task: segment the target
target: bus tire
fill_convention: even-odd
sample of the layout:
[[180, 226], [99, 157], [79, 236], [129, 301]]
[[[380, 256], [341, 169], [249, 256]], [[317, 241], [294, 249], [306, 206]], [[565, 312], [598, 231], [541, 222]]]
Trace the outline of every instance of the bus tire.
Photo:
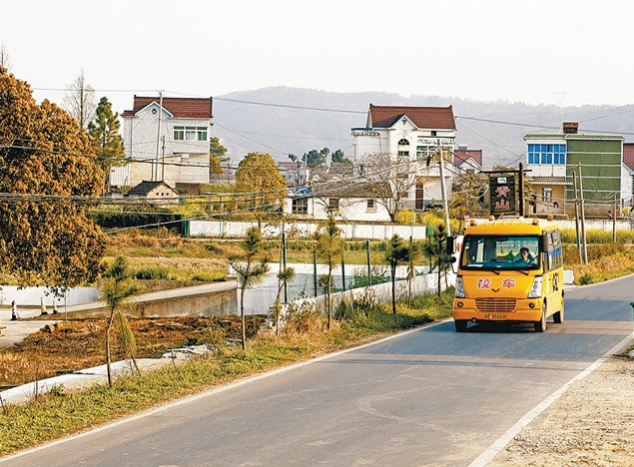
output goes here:
[[462, 332], [466, 331], [468, 322], [467, 320], [455, 320], [454, 322], [455, 326], [455, 330], [458, 332]]
[[538, 321], [534, 323], [534, 328], [536, 332], [545, 332], [546, 330], [546, 302], [543, 302], [541, 319]]
[[559, 324], [564, 322], [564, 304], [562, 301], [562, 306], [560, 311], [554, 314], [553, 317], [554, 322]]

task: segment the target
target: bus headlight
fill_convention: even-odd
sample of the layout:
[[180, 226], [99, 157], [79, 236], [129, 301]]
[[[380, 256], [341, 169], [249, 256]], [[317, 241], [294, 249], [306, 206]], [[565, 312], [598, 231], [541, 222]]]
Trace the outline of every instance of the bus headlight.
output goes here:
[[455, 286], [455, 298], [465, 298], [463, 283], [462, 276], [458, 276], [456, 277]]
[[542, 294], [542, 289], [543, 277], [541, 276], [536, 276], [531, 287], [531, 289], [528, 295], [528, 298], [540, 298]]

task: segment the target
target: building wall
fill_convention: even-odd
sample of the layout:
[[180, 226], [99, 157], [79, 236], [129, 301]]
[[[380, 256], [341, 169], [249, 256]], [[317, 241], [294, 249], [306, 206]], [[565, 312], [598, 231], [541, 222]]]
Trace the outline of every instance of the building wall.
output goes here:
[[[355, 151], [353, 159], [356, 165], [368, 155], [377, 154], [390, 154], [392, 160], [397, 162], [399, 151], [408, 151], [410, 161], [421, 161], [412, 177], [422, 181], [424, 186], [424, 204], [433, 200], [442, 200], [442, 194], [440, 180], [439, 164], [433, 161], [429, 167], [424, 160], [417, 157], [418, 147], [443, 146], [445, 165], [445, 185], [448, 200], [452, 199], [452, 178], [451, 173], [455, 171], [449, 170], [454, 166], [451, 164], [455, 131], [436, 131], [436, 135], [432, 136], [431, 130], [418, 129], [408, 120], [401, 120], [388, 129], [374, 128], [357, 128], [352, 130]], [[416, 203], [416, 183], [413, 183], [403, 204], [404, 208], [414, 210]], [[405, 146], [397, 144], [403, 139], [409, 140], [409, 145]]]
[[[374, 203], [374, 209], [368, 209], [368, 200], [364, 198], [339, 198], [339, 208], [336, 212], [336, 217], [343, 220], [356, 221], [390, 222], [390, 217], [388, 211], [376, 199]], [[305, 216], [310, 219], [323, 220], [327, 219], [329, 214], [328, 206], [329, 198], [306, 198], [307, 204], [307, 212]], [[285, 198], [283, 210], [285, 214], [293, 214], [293, 198]]]
[[[163, 155], [167, 161], [179, 165], [165, 167], [165, 182], [174, 188], [176, 182], [189, 183], [209, 183], [209, 139], [210, 119], [194, 119], [172, 118], [167, 110], [163, 109], [161, 125], [161, 143], [158, 149], [159, 163], [163, 160]], [[134, 117], [124, 117], [124, 129], [123, 134], [126, 157], [139, 161], [157, 160], [157, 143], [159, 139], [158, 127], [159, 123], [159, 105], [151, 105], [137, 113]], [[152, 163], [134, 162], [129, 166], [115, 168], [111, 173], [110, 184], [117, 186], [134, 186], [144, 180], [152, 180]], [[205, 128], [207, 134], [205, 141], [191, 140], [174, 140], [174, 126]], [[162, 167], [159, 167], [159, 180], [162, 173]]]
[[575, 139], [567, 137], [567, 180], [570, 184], [566, 191], [566, 197], [570, 202], [574, 202], [574, 172], [578, 172], [580, 162], [584, 199], [585, 204], [589, 209], [590, 214], [593, 210], [592, 206], [604, 206], [613, 205], [615, 196], [618, 204], [621, 196], [622, 150], [622, 137], [613, 137], [599, 136], [593, 139], [585, 138]]

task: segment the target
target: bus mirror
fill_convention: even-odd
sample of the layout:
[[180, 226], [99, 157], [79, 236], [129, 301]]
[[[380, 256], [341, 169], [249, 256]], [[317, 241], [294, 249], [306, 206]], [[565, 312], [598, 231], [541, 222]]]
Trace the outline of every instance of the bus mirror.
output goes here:
[[449, 255], [453, 255], [455, 252], [455, 237], [453, 236], [448, 236], [447, 239], [447, 252]]
[[546, 232], [541, 235], [540, 239], [540, 243], [539, 247], [541, 252], [547, 252], [549, 243], [548, 240], [548, 233]]
[[451, 263], [455, 263], [457, 260], [458, 259], [454, 256], [451, 256], [450, 261]]

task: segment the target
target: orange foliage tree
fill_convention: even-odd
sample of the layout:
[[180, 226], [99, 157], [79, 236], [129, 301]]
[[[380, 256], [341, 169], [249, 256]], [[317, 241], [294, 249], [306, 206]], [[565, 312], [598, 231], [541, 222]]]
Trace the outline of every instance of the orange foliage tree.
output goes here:
[[105, 248], [104, 235], [87, 214], [90, 205], [95, 202], [103, 184], [104, 174], [96, 160], [88, 137], [76, 120], [58, 106], [46, 100], [39, 106], [34, 99], [29, 85], [0, 67], [0, 226], [0, 279], [11, 279], [23, 286], [39, 284], [66, 288], [94, 281], [99, 273], [99, 267]]

